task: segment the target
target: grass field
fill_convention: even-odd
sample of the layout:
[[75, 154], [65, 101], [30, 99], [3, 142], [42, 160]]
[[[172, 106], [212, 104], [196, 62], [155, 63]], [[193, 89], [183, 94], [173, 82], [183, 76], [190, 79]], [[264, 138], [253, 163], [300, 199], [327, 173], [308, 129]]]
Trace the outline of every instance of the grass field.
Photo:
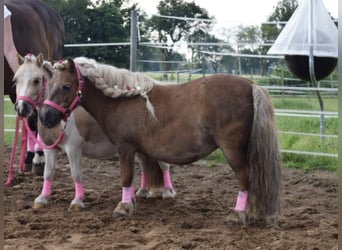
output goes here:
[[[297, 135], [280, 133], [279, 136], [279, 142], [281, 149], [290, 150], [314, 152], [320, 152], [328, 154], [337, 154], [337, 138], [326, 137], [322, 143], [320, 136]], [[282, 153], [283, 165], [287, 167], [301, 168], [306, 170], [315, 169], [323, 169], [337, 171], [337, 157], [310, 155], [287, 153]], [[319, 118], [280, 116], [276, 115], [276, 126], [279, 131], [320, 134], [320, 122]], [[319, 104], [315, 95], [302, 97], [290, 96], [285, 97], [279, 96], [271, 96], [275, 109], [283, 109], [298, 110], [315, 111], [319, 111]], [[325, 118], [325, 135], [337, 135], [337, 118]], [[324, 97], [324, 111], [338, 112], [338, 102], [337, 97]], [[224, 158], [221, 152], [217, 151], [210, 155], [208, 158], [214, 166], [217, 161], [222, 162]], [[13, 105], [10, 101], [6, 101], [4, 107], [4, 114], [15, 114]], [[15, 118], [5, 118], [5, 129], [14, 128]], [[6, 145], [10, 145], [13, 140], [13, 133], [5, 133], [4, 141]], [[158, 80], [162, 80], [162, 75], [152, 76]], [[180, 81], [186, 81], [188, 77], [181, 76]], [[202, 76], [197, 74], [193, 79]]]

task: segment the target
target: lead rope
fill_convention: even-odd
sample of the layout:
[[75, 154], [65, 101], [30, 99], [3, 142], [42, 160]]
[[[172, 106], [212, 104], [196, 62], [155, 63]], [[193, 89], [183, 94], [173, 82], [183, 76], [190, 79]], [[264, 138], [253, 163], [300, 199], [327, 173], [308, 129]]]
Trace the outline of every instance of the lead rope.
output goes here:
[[37, 138], [32, 131], [29, 126], [27, 118], [25, 118], [27, 117], [23, 118], [24, 125], [26, 130], [29, 137], [33, 140], [41, 147], [45, 149], [50, 149], [54, 148], [60, 143], [63, 138], [64, 134], [64, 129], [60, 132], [58, 137], [56, 141], [51, 145], [45, 145], [44, 143], [37, 139]]
[[16, 118], [15, 129], [15, 133], [13, 143], [10, 160], [9, 166], [8, 175], [5, 185], [8, 186], [10, 185], [13, 179], [14, 160], [15, 156], [18, 138], [20, 120], [23, 120], [23, 122], [21, 130], [21, 148], [19, 164], [20, 170], [22, 173], [24, 170], [25, 154], [27, 147], [27, 140], [28, 136], [32, 139], [41, 147], [45, 149], [51, 149], [55, 147], [60, 143], [63, 138], [64, 134], [64, 130], [61, 131], [56, 141], [52, 145], [48, 145], [48, 146], [44, 144], [39, 140], [37, 138], [30, 128], [28, 123], [28, 119], [26, 117], [24, 118], [17, 116]]
[[[5, 184], [6, 186], [10, 185], [13, 179], [13, 169], [14, 161], [16, 150], [17, 143], [19, 130], [19, 125], [21, 118], [22, 117], [17, 116], [16, 119], [15, 127], [15, 131], [12, 149], [11, 154], [7, 180]], [[25, 127], [23, 123], [21, 130], [22, 131], [21, 140], [21, 145], [20, 162], [19, 166], [21, 171], [23, 172], [24, 170], [24, 166], [25, 154], [27, 146], [27, 136], [26, 125]]]

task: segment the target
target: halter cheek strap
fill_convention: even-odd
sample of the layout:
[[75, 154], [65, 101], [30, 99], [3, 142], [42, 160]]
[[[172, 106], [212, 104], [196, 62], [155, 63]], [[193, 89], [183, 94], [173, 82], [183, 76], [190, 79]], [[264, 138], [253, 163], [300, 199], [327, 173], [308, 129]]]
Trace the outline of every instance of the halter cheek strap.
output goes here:
[[44, 103], [45, 104], [57, 110], [63, 114], [63, 120], [66, 121], [70, 115], [71, 113], [76, 107], [77, 106], [82, 95], [82, 90], [84, 83], [83, 79], [81, 76], [79, 68], [77, 64], [75, 64], [76, 74], [77, 72], [78, 84], [78, 89], [76, 95], [68, 108], [64, 108], [64, 107], [54, 102], [49, 100], [45, 100]]

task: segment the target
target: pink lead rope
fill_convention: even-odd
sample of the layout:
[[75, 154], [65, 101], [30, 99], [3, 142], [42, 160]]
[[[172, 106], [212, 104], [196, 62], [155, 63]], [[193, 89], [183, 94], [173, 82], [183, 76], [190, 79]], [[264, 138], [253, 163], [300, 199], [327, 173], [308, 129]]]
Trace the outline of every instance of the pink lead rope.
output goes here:
[[[11, 154], [10, 163], [9, 168], [7, 181], [6, 181], [5, 185], [8, 186], [10, 185], [13, 178], [13, 168], [14, 160], [16, 149], [18, 136], [19, 130], [19, 123], [21, 119], [18, 115], [16, 118], [15, 131], [14, 139]], [[24, 169], [24, 160], [27, 144], [27, 137], [26, 128], [23, 124], [21, 131], [22, 131], [21, 142], [20, 166], [20, 170], [23, 171]]]
[[28, 123], [28, 119], [25, 117], [24, 119], [18, 116], [16, 117], [15, 132], [14, 139], [11, 153], [10, 162], [7, 181], [6, 181], [5, 185], [8, 186], [10, 185], [12, 180], [13, 180], [13, 169], [14, 161], [16, 150], [17, 143], [19, 130], [19, 123], [21, 119], [23, 120], [23, 124], [21, 130], [22, 134], [21, 135], [21, 146], [20, 159], [19, 163], [20, 171], [23, 172], [24, 168], [25, 154], [27, 146], [27, 136], [28, 136], [33, 140], [41, 147], [45, 149], [50, 149], [54, 148], [60, 143], [63, 138], [64, 134], [64, 130], [61, 130], [57, 139], [53, 144], [48, 146], [44, 144], [39, 140], [37, 139], [35, 135], [29, 127]]
[[[40, 140], [38, 140], [29, 127], [28, 124], [27, 118], [23, 118], [22, 135], [21, 145], [20, 164], [20, 170], [23, 171], [24, 160], [27, 144], [27, 134], [41, 147], [45, 149], [51, 149], [55, 147], [60, 143], [63, 138], [64, 134], [64, 130], [61, 131], [55, 143], [51, 145], [47, 146], [43, 144]], [[65, 108], [49, 100], [45, 100], [44, 104], [51, 106], [59, 111], [64, 114], [63, 120], [66, 122], [70, 114], [77, 105], [81, 97], [81, 91], [84, 83], [80, 73], [78, 65], [75, 64], [76, 71], [78, 79], [78, 89], [77, 94], [71, 104], [69, 108], [65, 109]], [[8, 177], [5, 185], [9, 186], [13, 178], [13, 164], [15, 155], [19, 129], [19, 122], [21, 118], [18, 115], [16, 119], [16, 124], [14, 140], [11, 155], [9, 169]], [[29, 98], [24, 97], [20, 97], [20, 99], [27, 101], [32, 105], [36, 103]], [[38, 99], [42, 98], [40, 96]], [[45, 93], [45, 86], [44, 91]]]

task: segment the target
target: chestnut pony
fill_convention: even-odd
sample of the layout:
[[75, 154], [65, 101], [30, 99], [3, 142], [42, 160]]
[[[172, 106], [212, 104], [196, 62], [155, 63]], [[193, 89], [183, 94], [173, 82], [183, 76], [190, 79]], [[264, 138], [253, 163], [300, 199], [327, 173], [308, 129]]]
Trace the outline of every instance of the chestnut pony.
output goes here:
[[[110, 142], [97, 122], [79, 105], [68, 117], [66, 121], [62, 121], [53, 128], [41, 127], [38, 122], [39, 134], [42, 140], [48, 145], [55, 144], [60, 133], [63, 129], [64, 134], [61, 141], [54, 147], [49, 147], [44, 149], [45, 164], [44, 175], [44, 181], [41, 194], [35, 200], [33, 206], [36, 209], [46, 205], [50, 196], [52, 181], [56, 165], [57, 155], [58, 151], [63, 150], [69, 159], [72, 178], [74, 182], [75, 190], [75, 196], [71, 203], [70, 209], [79, 210], [84, 206], [83, 202], [84, 196], [82, 180], [82, 156], [99, 159], [113, 159], [117, 154], [117, 149], [115, 145]], [[46, 94], [49, 90], [45, 81], [51, 77], [52, 67], [50, 63], [44, 60], [42, 53], [37, 56], [30, 54], [23, 58], [18, 56], [20, 66], [15, 74], [14, 79], [16, 87], [17, 96], [21, 97], [17, 102], [16, 109], [19, 116], [24, 117], [28, 116], [42, 105]], [[165, 163], [157, 161], [149, 157], [137, 154], [136, 159], [142, 170], [141, 181], [141, 185], [137, 195], [146, 197], [155, 196], [161, 194], [165, 198], [174, 197], [175, 195], [169, 175], [169, 165]]]
[[280, 216], [282, 191], [281, 172], [281, 161], [274, 122], [274, 111], [267, 91], [249, 80], [238, 76], [219, 74], [205, 77], [182, 84], [159, 85], [152, 80], [148, 81], [140, 74], [98, 63], [94, 59], [78, 58], [70, 59], [54, 65], [55, 71], [49, 82], [50, 93], [39, 114], [39, 118], [44, 126], [50, 128], [59, 123], [72, 104], [79, 102], [98, 122], [111, 142], [116, 145], [119, 152], [122, 189], [122, 199], [114, 210], [113, 217], [131, 215], [134, 207], [132, 188], [134, 168], [134, 154], [139, 153], [163, 161], [175, 164], [187, 164], [205, 157], [216, 149], [221, 149], [229, 165], [235, 173], [239, 188], [235, 207], [230, 217], [230, 222], [247, 224], [261, 221], [268, 224], [274, 222]]

